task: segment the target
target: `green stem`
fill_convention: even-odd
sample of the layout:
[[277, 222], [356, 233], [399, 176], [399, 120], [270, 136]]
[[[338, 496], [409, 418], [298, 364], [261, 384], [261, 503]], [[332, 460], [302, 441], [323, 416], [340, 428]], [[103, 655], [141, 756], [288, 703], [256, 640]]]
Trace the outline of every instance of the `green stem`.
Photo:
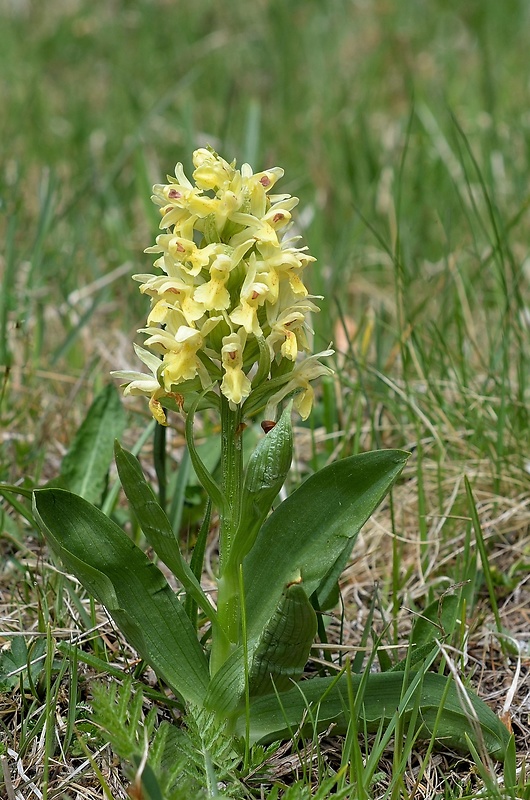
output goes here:
[[219, 573], [217, 606], [218, 612], [219, 636], [213, 630], [213, 635], [210, 670], [213, 676], [229, 656], [239, 639], [239, 607], [238, 574], [239, 566], [235, 564], [235, 569], [226, 570], [233, 539], [240, 519], [243, 481], [243, 463], [241, 421], [241, 409], [231, 410], [227, 399], [221, 396], [221, 454], [222, 488], [226, 502], [226, 506], [220, 517], [219, 546]]
[[227, 502], [227, 508], [220, 521], [219, 546], [219, 568], [221, 576], [229, 555], [232, 541], [239, 522], [241, 507], [243, 471], [242, 446], [242, 437], [240, 429], [241, 417], [240, 409], [232, 411], [226, 398], [221, 395], [221, 456], [222, 484], [223, 492]]

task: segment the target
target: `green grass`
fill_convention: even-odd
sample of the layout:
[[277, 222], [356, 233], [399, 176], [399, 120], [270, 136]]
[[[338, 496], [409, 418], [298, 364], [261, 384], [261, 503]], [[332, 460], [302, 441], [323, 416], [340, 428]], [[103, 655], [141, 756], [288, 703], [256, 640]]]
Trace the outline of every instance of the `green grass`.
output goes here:
[[[499, 712], [516, 669], [506, 635], [528, 656], [525, 579], [530, 561], [528, 479], [530, 276], [528, 256], [530, 145], [529, 89], [525, 66], [530, 45], [530, 10], [525, 0], [436, 0], [425, 2], [278, 0], [172, 3], [167, 0], [37, 3], [0, 2], [0, 131], [4, 156], [0, 165], [0, 228], [4, 246], [0, 300], [0, 482], [30, 486], [53, 478], [95, 394], [109, 379], [108, 372], [135, 364], [131, 342], [147, 308], [129, 275], [148, 270], [152, 259], [142, 253], [156, 235], [157, 218], [149, 190], [180, 160], [189, 168], [192, 149], [210, 142], [227, 159], [285, 167], [284, 190], [299, 195], [304, 240], [318, 260], [310, 279], [312, 293], [326, 296], [315, 324], [316, 350], [337, 343], [336, 381], [326, 384], [311, 420], [296, 434], [300, 476], [328, 461], [363, 450], [391, 446], [412, 449], [413, 458], [391, 501], [366, 528], [343, 581], [344, 623], [334, 616], [328, 632], [329, 640], [370, 647], [378, 638], [394, 660], [393, 646], [406, 644], [413, 617], [454, 584], [463, 583], [464, 617], [449, 655]], [[10, 678], [0, 705], [5, 792], [25, 791], [23, 782], [33, 780], [46, 797], [101, 797], [105, 780], [110, 796], [125, 797], [124, 780], [90, 714], [90, 680], [133, 669], [136, 660], [96, 606], [60, 572], [43, 545], [22, 497], [7, 493], [0, 509], [2, 648], [24, 636], [19, 676]], [[352, 797], [413, 797], [419, 782], [426, 797], [473, 797], [483, 784], [491, 796], [502, 796], [502, 784], [443, 752], [437, 760], [405, 736], [403, 749], [392, 752], [354, 730], [345, 742], [301, 744], [289, 754], [252, 754], [255, 776], [231, 775], [248, 795], [276, 797], [303, 798], [320, 783], [322, 797], [353, 782]], [[202, 499], [192, 471], [187, 482], [169, 479], [168, 503], [184, 537], [196, 538]], [[520, 797], [530, 795], [521, 762], [528, 747], [524, 737], [524, 689], [512, 700], [517, 757], [505, 770]], [[145, 406], [131, 403], [126, 443], [139, 441], [148, 417]], [[182, 427], [170, 432], [171, 467], [181, 459]], [[58, 647], [77, 630], [78, 650]], [[173, 713], [152, 697], [161, 722]], [[365, 763], [366, 772], [354, 782], [350, 770]], [[33, 651], [40, 657], [35, 667], [24, 668]], [[10, 671], [2, 649], [0, 678]], [[218, 775], [215, 762], [197, 774]], [[135, 678], [149, 684], [140, 664]]]

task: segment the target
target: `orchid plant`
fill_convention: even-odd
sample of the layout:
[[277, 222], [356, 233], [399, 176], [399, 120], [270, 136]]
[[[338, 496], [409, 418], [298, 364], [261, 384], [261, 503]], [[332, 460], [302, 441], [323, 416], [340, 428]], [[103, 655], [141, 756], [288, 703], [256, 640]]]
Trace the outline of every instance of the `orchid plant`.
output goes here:
[[[180, 590], [174, 591], [157, 565], [114, 521], [88, 501], [64, 489], [48, 488], [34, 492], [34, 511], [45, 536], [66, 567], [105, 608], [139, 654], [183, 702], [200, 707], [226, 723], [228, 732], [251, 743], [280, 739], [297, 729], [345, 731], [355, 713], [369, 731], [398, 716], [411, 719], [419, 736], [443, 738], [462, 750], [472, 745], [502, 759], [508, 734], [493, 712], [470, 691], [463, 706], [454, 684], [441, 674], [427, 672], [441, 627], [417, 641], [417, 652], [392, 671], [313, 678], [300, 683], [317, 631], [317, 615], [325, 608], [350, 555], [359, 530], [386, 495], [406, 463], [408, 453], [396, 450], [365, 453], [334, 462], [310, 477], [279, 504], [277, 499], [290, 467], [293, 447], [292, 412], [308, 418], [314, 401], [313, 381], [333, 372], [326, 362], [333, 350], [312, 354], [310, 316], [319, 309], [304, 283], [304, 271], [315, 260], [289, 231], [297, 198], [273, 192], [284, 171], [277, 167], [254, 174], [248, 163], [238, 169], [209, 148], [193, 153], [193, 183], [179, 163], [168, 183], [155, 185], [153, 199], [160, 210], [162, 232], [147, 252], [157, 254], [156, 273], [133, 276], [151, 302], [143, 346], [134, 348], [149, 372], [120, 371], [113, 374], [124, 383], [124, 394], [145, 396], [157, 425], [167, 426], [169, 413], [185, 414], [187, 447], [195, 470], [209, 498], [208, 510], [190, 563], [182, 556], [179, 540], [134, 455], [116, 444], [115, 455], [119, 478], [151, 549], [174, 575]], [[204, 408], [219, 416], [221, 447], [219, 482], [202, 461], [194, 442], [194, 419]], [[215, 604], [201, 586], [202, 562], [212, 506], [219, 515], [217, 592]], [[242, 456], [246, 425], [260, 415], [265, 433], [245, 464]]]

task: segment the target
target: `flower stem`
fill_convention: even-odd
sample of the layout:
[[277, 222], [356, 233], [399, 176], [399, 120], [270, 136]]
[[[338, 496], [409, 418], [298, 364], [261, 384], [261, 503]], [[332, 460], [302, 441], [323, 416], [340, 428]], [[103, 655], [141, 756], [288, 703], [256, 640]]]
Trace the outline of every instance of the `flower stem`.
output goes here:
[[213, 635], [210, 669], [212, 676], [227, 659], [238, 640], [239, 630], [239, 598], [237, 588], [237, 570], [229, 575], [226, 570], [232, 543], [240, 520], [243, 483], [243, 459], [240, 409], [231, 410], [227, 399], [221, 394], [221, 464], [223, 493], [226, 499], [226, 507], [220, 518], [219, 547], [219, 573], [217, 605], [219, 626], [224, 635], [216, 636], [214, 630]]
[[233, 538], [239, 522], [241, 507], [243, 469], [242, 446], [242, 437], [240, 429], [241, 413], [239, 406], [234, 412], [230, 409], [228, 400], [221, 394], [221, 454], [222, 486], [224, 495], [227, 501], [227, 508], [221, 519], [219, 539], [219, 555], [220, 563], [219, 567], [221, 576], [228, 558]]

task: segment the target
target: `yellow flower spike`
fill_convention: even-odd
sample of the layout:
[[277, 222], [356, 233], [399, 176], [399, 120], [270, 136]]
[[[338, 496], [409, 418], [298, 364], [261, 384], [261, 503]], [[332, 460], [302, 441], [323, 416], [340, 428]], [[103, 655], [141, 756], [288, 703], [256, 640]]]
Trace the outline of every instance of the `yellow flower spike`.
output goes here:
[[223, 394], [230, 402], [231, 407], [237, 406], [250, 394], [251, 388], [251, 382], [242, 370], [243, 360], [243, 353], [246, 341], [246, 332], [243, 330], [236, 332], [222, 338], [223, 345], [221, 351], [221, 358], [224, 374], [220, 389]]
[[[303, 271], [315, 258], [294, 245], [300, 237], [286, 235], [298, 198], [271, 191], [284, 172], [278, 166], [255, 174], [248, 163], [236, 170], [236, 162], [228, 163], [211, 149], [201, 148], [193, 153], [193, 180], [188, 180], [180, 162], [175, 169], [175, 177], [153, 187], [153, 200], [160, 210], [162, 231], [147, 252], [160, 254], [153, 264], [161, 274], [133, 276], [140, 284], [140, 291], [152, 299], [147, 321], [145, 347], [151, 350], [157, 374], [122, 373], [129, 381], [126, 392], [147, 394], [153, 416], [164, 425], [165, 415], [159, 399], [165, 394], [197, 390], [197, 376], [203, 386], [226, 396], [233, 408], [243, 403], [253, 391], [247, 373], [254, 369], [249, 363], [243, 371], [243, 353], [248, 339], [247, 355], [254, 352], [259, 361], [261, 393], [272, 375], [270, 363], [274, 363], [275, 380], [268, 393], [260, 394], [259, 405], [268, 401], [271, 409], [289, 394], [296, 394], [295, 406], [305, 419], [313, 402], [312, 379], [331, 371], [313, 357], [300, 358], [309, 348], [309, 313], [320, 310], [311, 300], [303, 280]], [[250, 415], [256, 412], [258, 405], [251, 400], [244, 405]]]

